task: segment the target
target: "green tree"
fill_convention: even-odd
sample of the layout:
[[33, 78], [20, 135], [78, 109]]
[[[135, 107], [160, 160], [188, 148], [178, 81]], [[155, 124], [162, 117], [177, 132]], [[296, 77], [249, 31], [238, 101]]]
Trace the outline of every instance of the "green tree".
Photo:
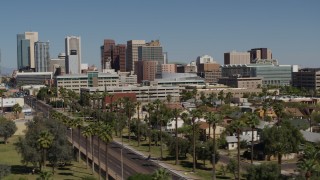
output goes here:
[[152, 179], [155, 180], [171, 180], [172, 178], [170, 174], [167, 170], [163, 168], [160, 168], [156, 170], [152, 175]]
[[63, 124], [54, 118], [59, 117], [60, 113], [53, 113], [53, 118], [49, 120], [45, 119], [42, 117], [35, 116], [32, 121], [26, 122], [27, 130], [24, 137], [25, 138], [19, 137], [18, 141], [14, 144], [18, 152], [21, 156], [21, 161], [24, 165], [28, 165], [30, 163], [35, 167], [39, 165], [39, 168], [43, 163], [43, 150], [40, 145], [40, 142], [46, 145], [45, 138], [40, 138], [40, 134], [44, 132], [48, 132], [53, 135], [53, 139], [52, 144], [47, 150], [48, 159], [53, 168], [53, 172], [58, 163], [62, 163], [63, 164], [70, 161], [72, 157], [72, 149], [67, 139], [67, 130]]
[[240, 172], [239, 171], [238, 167], [239, 168], [237, 165], [236, 161], [234, 159], [230, 159], [229, 163], [227, 165], [227, 170], [234, 175], [234, 179], [238, 178], [237, 177], [237, 176], [236, 172]]
[[283, 155], [291, 153], [298, 152], [299, 148], [299, 145], [304, 142], [304, 139], [302, 135], [298, 129], [292, 126], [289, 122], [285, 121], [284, 121], [279, 124], [279, 126], [274, 126], [270, 128], [265, 128], [262, 132], [261, 139], [264, 144], [265, 148], [265, 153], [268, 155], [276, 155], [278, 159], [278, 163], [280, 169], [281, 168], [282, 158]]
[[0, 164], [0, 179], [2, 179], [6, 176], [8, 176], [11, 172], [11, 166], [3, 164]]
[[15, 123], [13, 121], [9, 120], [8, 121], [5, 117], [1, 116], [0, 117], [0, 137], [3, 137], [4, 139], [5, 144], [7, 144], [8, 140], [8, 138], [9, 138], [17, 131], [17, 127]]
[[[47, 157], [46, 153], [47, 149], [49, 149], [51, 146], [54, 138], [52, 134], [50, 132], [46, 131], [42, 131], [39, 136], [37, 140], [38, 143], [40, 148], [42, 151], [42, 165], [44, 169], [46, 165], [46, 155]], [[41, 165], [40, 168], [41, 170]]]
[[247, 180], [269, 180], [274, 179], [272, 180], [281, 179], [280, 171], [277, 165], [273, 163], [264, 163], [266, 164], [256, 165], [252, 165], [248, 168], [247, 172], [248, 172], [245, 176]]
[[48, 180], [52, 179], [53, 174], [50, 172], [46, 171], [42, 171], [41, 173], [40, 171], [39, 178], [38, 176], [37, 180]]

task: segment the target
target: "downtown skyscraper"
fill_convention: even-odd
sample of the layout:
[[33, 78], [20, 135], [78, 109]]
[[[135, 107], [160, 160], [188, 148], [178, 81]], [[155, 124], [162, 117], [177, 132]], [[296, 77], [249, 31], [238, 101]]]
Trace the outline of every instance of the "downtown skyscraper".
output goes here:
[[114, 40], [110, 39], [106, 39], [104, 40], [104, 44], [105, 45], [101, 46], [101, 65], [102, 71], [110, 69], [114, 69], [117, 73], [117, 71], [124, 72], [126, 71], [126, 45], [124, 44], [118, 44], [116, 45]]
[[145, 40], [130, 40], [128, 41], [127, 42], [126, 62], [126, 70], [127, 72], [131, 71], [135, 71], [135, 65], [134, 65], [138, 60], [138, 47], [140, 46], [144, 46], [146, 44]]
[[65, 39], [65, 53], [66, 57], [65, 62], [65, 66], [66, 74], [80, 74], [81, 72], [81, 38], [77, 36], [67, 36]]
[[37, 41], [39, 42], [35, 42], [35, 47], [34, 45], [35, 53], [35, 71], [38, 72], [48, 72], [49, 70], [50, 55], [49, 50], [49, 42], [43, 42]]
[[26, 32], [23, 34], [17, 34], [17, 69], [34, 69], [35, 67], [35, 61], [34, 48], [35, 42], [39, 41], [38, 40], [38, 32]]

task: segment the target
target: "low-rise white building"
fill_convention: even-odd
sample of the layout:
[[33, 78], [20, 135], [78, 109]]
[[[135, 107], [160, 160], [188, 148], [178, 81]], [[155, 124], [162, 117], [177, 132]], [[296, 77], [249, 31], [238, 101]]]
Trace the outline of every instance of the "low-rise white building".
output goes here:
[[81, 93], [84, 92], [94, 93], [95, 92], [99, 92], [101, 93], [106, 92], [110, 94], [117, 93], [135, 93], [136, 95], [137, 101], [151, 102], [158, 99], [161, 100], [166, 100], [167, 96], [171, 94], [172, 100], [173, 101], [178, 101], [179, 99], [179, 91], [183, 89], [182, 87], [172, 86], [107, 86], [103, 87], [99, 86], [100, 87], [85, 87], [81, 88]]
[[119, 86], [119, 76], [118, 74], [110, 73], [100, 73], [97, 71], [89, 71], [85, 74], [70, 74], [59, 76], [56, 77], [56, 84], [58, 88], [63, 87], [63, 88], [72, 90], [78, 93], [80, 93], [80, 88], [92, 87], [96, 88], [101, 87], [110, 87], [110, 86], [114, 87]]

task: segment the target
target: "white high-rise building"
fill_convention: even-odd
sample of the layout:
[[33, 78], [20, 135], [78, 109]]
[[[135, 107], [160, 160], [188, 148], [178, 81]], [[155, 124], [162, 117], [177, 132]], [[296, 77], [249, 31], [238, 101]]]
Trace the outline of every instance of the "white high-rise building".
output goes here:
[[39, 42], [35, 42], [35, 47], [34, 45], [35, 51], [35, 71], [38, 72], [48, 72], [49, 70], [49, 63], [50, 59], [49, 48], [49, 42], [43, 42], [37, 41]]
[[34, 46], [36, 41], [37, 43], [38, 39], [38, 32], [26, 32], [23, 34], [18, 34], [17, 37], [17, 61], [18, 69], [31, 68], [35, 68], [35, 63]]
[[218, 62], [214, 61], [213, 57], [208, 55], [204, 55], [202, 56], [198, 56], [196, 62], [197, 65], [201, 64], [212, 63], [216, 63]]
[[65, 39], [65, 52], [66, 56], [65, 65], [66, 74], [80, 74], [81, 72], [81, 38], [78, 36], [67, 36]]

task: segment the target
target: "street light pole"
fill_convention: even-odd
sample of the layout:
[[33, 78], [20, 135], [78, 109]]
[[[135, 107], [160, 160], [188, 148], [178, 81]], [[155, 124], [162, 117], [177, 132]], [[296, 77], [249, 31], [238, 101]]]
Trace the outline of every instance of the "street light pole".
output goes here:
[[121, 148], [121, 180], [123, 180], [123, 148]]
[[122, 132], [121, 135], [121, 144], [122, 142], [121, 150], [121, 180], [124, 180], [123, 175], [123, 141]]

